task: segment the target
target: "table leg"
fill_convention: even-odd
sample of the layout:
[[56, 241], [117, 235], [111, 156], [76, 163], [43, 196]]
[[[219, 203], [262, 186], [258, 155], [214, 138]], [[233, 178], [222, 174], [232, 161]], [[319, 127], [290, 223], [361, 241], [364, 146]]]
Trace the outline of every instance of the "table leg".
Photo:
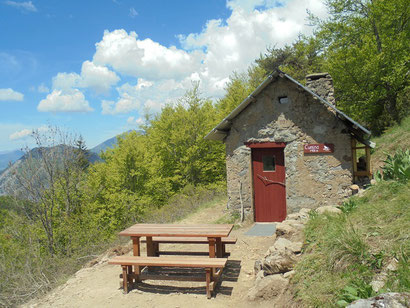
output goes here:
[[223, 251], [222, 242], [220, 237], [219, 237], [217, 238], [216, 239], [216, 254], [218, 258], [222, 258], [223, 256]]
[[[140, 237], [132, 237], [133, 247], [133, 255], [136, 256], [140, 256]], [[134, 266], [134, 272], [136, 275], [140, 275], [141, 271], [139, 266]], [[140, 282], [138, 278], [137, 279], [136, 277], [135, 282]]]
[[147, 252], [147, 256], [155, 256], [155, 249], [154, 244], [152, 238], [153, 237], [147, 236], [146, 238]]
[[216, 239], [214, 238], [208, 238], [209, 246], [209, 257], [211, 258], [215, 258], [216, 256], [216, 249], [215, 245], [216, 243]]

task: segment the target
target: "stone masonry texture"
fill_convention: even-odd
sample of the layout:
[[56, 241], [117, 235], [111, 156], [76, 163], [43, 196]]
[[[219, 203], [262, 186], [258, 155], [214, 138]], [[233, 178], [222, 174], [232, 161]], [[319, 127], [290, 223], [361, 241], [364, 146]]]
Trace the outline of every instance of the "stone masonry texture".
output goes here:
[[[229, 133], [225, 140], [226, 145], [227, 187], [230, 209], [240, 209], [242, 200], [247, 217], [253, 219], [253, 187], [251, 153], [251, 149], [246, 146], [244, 142], [283, 142], [287, 145], [284, 150], [286, 177], [286, 192], [287, 214], [293, 213], [303, 208], [316, 208], [320, 206], [338, 204], [351, 193], [349, 187], [352, 183], [351, 137], [346, 131], [344, 124], [335, 116], [334, 112], [320, 102], [310, 94], [287, 79], [278, 77], [260, 93], [254, 101], [234, 119]], [[314, 143], [334, 143], [334, 153], [328, 154], [304, 154], [303, 145]], [[288, 96], [289, 103], [285, 104], [279, 104], [279, 97]], [[325, 95], [329, 94], [329, 90], [325, 90]]]

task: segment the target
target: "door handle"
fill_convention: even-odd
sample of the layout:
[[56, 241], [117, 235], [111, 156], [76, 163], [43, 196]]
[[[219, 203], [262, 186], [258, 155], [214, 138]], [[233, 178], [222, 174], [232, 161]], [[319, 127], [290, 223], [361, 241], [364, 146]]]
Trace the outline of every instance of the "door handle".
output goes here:
[[257, 177], [261, 179], [264, 183], [265, 185], [274, 184], [278, 184], [283, 186], [286, 187], [286, 184], [285, 183], [269, 180], [269, 179], [258, 174], [257, 173]]

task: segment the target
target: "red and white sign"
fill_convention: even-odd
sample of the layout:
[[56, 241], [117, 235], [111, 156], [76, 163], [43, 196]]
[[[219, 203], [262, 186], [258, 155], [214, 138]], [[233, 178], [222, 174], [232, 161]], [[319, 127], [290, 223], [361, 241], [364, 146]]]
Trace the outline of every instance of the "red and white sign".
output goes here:
[[332, 144], [305, 144], [304, 147], [304, 153], [310, 154], [311, 153], [333, 153], [334, 151], [334, 145]]

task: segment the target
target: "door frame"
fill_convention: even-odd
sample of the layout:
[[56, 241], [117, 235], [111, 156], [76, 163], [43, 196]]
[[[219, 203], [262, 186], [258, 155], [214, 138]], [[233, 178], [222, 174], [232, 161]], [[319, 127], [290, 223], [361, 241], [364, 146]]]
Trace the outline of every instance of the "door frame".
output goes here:
[[[252, 149], [261, 148], [282, 148], [283, 150], [284, 161], [285, 175], [285, 180], [286, 178], [286, 162], [284, 148], [286, 147], [286, 143], [284, 142], [245, 142], [244, 144], [251, 149], [250, 162], [250, 166], [251, 188], [252, 207], [253, 211], [253, 221], [256, 222], [255, 196], [254, 181], [253, 164], [252, 153]], [[286, 186], [285, 188], [285, 201], [286, 213], [287, 211], [287, 195]]]

